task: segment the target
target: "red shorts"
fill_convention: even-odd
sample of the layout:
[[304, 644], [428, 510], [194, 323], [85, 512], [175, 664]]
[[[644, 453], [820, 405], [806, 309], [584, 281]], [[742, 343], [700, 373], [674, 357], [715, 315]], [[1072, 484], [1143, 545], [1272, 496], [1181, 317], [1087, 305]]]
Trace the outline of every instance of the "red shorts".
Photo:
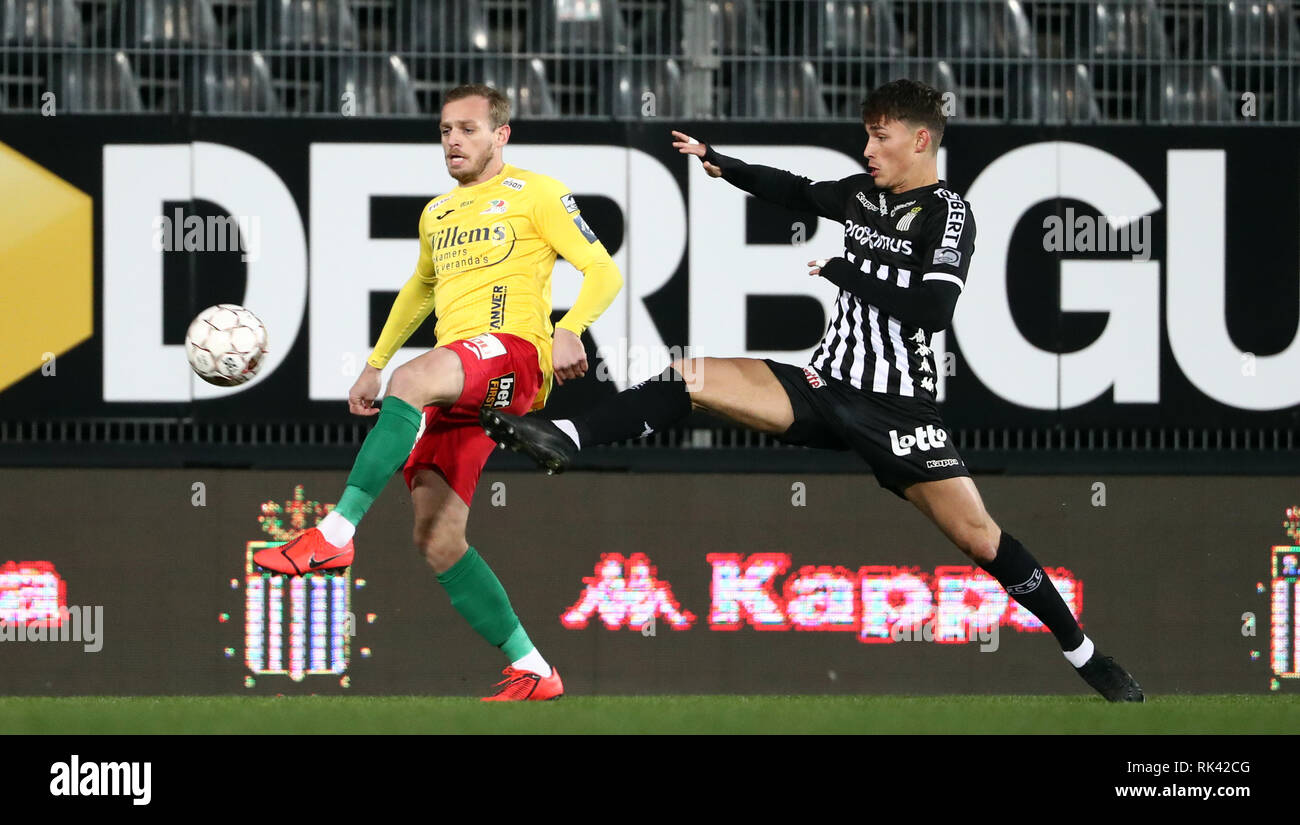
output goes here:
[[451, 407], [426, 406], [415, 445], [404, 467], [404, 477], [409, 488], [413, 486], [415, 474], [419, 469], [433, 469], [440, 473], [454, 492], [469, 506], [484, 466], [496, 444], [484, 431], [478, 419], [480, 408], [493, 407], [515, 414], [523, 414], [529, 411], [543, 381], [536, 348], [527, 340], [511, 334], [489, 333], [451, 343], [445, 347], [459, 356], [465, 375], [463, 393]]

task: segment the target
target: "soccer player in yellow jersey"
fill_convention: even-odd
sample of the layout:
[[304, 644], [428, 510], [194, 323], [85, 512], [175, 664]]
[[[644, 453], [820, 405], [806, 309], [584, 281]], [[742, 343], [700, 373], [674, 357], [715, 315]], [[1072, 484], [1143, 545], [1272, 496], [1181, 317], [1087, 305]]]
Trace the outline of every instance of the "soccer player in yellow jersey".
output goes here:
[[[360, 450], [337, 506], [321, 523], [285, 545], [257, 552], [253, 560], [264, 568], [290, 575], [347, 567], [353, 560], [352, 535], [364, 514], [399, 465], [412, 492], [416, 544], [447, 590], [453, 605], [488, 642], [504, 651], [511, 663], [491, 700], [557, 699], [564, 692], [559, 676], [531, 643], [494, 572], [465, 538], [470, 503], [484, 464], [495, 445], [478, 423], [483, 407], [519, 413], [543, 407], [552, 382], [581, 377], [588, 367], [580, 335], [610, 304], [623, 284], [619, 270], [580, 214], [572, 194], [556, 179], [505, 164], [502, 152], [510, 136], [508, 99], [492, 87], [476, 84], [456, 88], [445, 96], [440, 125], [446, 168], [460, 186], [426, 204], [419, 223], [420, 254], [413, 275], [400, 292], [365, 369], [349, 394], [350, 412], [379, 417]], [[432, 310], [436, 317], [437, 347], [397, 369], [391, 376], [381, 410], [374, 407], [384, 366]], [[550, 276], [558, 255], [583, 272], [584, 282], [574, 306], [552, 330]]]

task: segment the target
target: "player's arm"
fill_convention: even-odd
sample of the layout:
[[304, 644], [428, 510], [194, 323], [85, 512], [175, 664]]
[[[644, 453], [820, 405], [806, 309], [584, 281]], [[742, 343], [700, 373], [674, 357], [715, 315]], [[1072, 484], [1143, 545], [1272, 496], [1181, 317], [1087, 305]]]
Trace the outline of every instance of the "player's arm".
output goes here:
[[848, 188], [845, 181], [814, 182], [786, 171], [762, 165], [748, 164], [738, 159], [719, 154], [710, 146], [699, 143], [683, 133], [673, 131], [676, 140], [672, 145], [682, 153], [699, 156], [710, 176], [718, 177], [755, 196], [796, 211], [813, 212], [821, 216], [839, 221], [844, 219]]
[[881, 279], [843, 258], [809, 262], [811, 275], [820, 275], [856, 297], [909, 324], [931, 332], [944, 330], [950, 326], [957, 301], [963, 289], [973, 248], [975, 229], [973, 218], [964, 213], [960, 232], [952, 236], [945, 232], [946, 221], [931, 221], [926, 236], [930, 241], [925, 248], [922, 257], [925, 267], [919, 282], [907, 287], [900, 287], [889, 279]]
[[399, 292], [390, 311], [379, 338], [360, 376], [349, 393], [349, 409], [355, 415], [373, 415], [379, 411], [372, 405], [380, 390], [382, 370], [413, 333], [431, 313], [434, 306], [434, 291], [435, 275], [429, 242], [423, 231], [421, 220], [420, 241], [420, 252], [414, 272]]
[[573, 305], [556, 325], [552, 357], [554, 374], [559, 382], [584, 375], [588, 367], [585, 351], [580, 339], [582, 334], [611, 304], [623, 285], [623, 277], [606, 249], [582, 218], [572, 195], [559, 190], [542, 194], [534, 212], [534, 219], [542, 238], [560, 255], [583, 274], [583, 284]]

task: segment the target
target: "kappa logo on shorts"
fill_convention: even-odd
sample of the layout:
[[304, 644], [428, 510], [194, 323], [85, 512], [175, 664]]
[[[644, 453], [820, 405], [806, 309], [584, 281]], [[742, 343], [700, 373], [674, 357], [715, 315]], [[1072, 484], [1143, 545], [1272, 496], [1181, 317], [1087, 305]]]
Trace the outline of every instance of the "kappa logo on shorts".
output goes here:
[[826, 386], [826, 383], [818, 373], [810, 367], [803, 367], [804, 376], [812, 388], [821, 388]]
[[515, 374], [513, 372], [494, 378], [489, 381], [487, 390], [482, 407], [507, 408], [512, 404], [515, 384]]
[[469, 339], [465, 339], [463, 343], [472, 351], [479, 360], [485, 360], [507, 354], [507, 350], [502, 342], [495, 336], [489, 333], [479, 335]]
[[929, 460], [925, 462], [926, 469], [934, 469], [958, 465], [960, 461], [954, 458], [947, 458], [949, 459]]
[[915, 428], [913, 434], [899, 436], [898, 430], [894, 429], [889, 432], [892, 450], [895, 455], [904, 456], [911, 453], [913, 447], [921, 451], [942, 448], [949, 436], [943, 428], [936, 429], [931, 425]]

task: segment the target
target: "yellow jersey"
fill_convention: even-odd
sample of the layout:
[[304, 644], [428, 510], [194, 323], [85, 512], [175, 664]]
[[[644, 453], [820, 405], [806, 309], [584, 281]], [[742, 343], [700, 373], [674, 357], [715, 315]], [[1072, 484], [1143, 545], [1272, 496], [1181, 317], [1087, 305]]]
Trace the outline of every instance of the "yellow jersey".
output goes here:
[[396, 301], [368, 363], [382, 369], [431, 311], [437, 316], [435, 331], [438, 347], [484, 333], [511, 333], [536, 346], [544, 381], [532, 408], [542, 408], [550, 389], [552, 377], [551, 273], [558, 255], [584, 273], [584, 285], [574, 306], [557, 325], [579, 336], [608, 307], [622, 285], [622, 277], [607, 251], [584, 220], [571, 192], [556, 179], [506, 164], [492, 179], [469, 187], [459, 187], [427, 203], [419, 221], [420, 254], [413, 274]]

